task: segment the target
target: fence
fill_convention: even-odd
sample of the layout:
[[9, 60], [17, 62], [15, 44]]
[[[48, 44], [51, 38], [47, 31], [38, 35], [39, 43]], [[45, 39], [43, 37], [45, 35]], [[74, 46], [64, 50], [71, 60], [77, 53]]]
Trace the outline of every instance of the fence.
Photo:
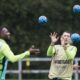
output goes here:
[[[12, 75], [13, 74], [17, 75], [16, 74], [18, 75], [18, 79], [15, 80], [22, 80], [22, 74], [27, 74], [25, 73], [29, 74], [33, 73], [34, 74], [44, 74], [42, 75], [47, 74], [48, 74], [48, 71], [49, 69], [44, 70], [46, 69], [35, 69], [37, 70], [33, 69], [29, 70], [25, 69], [25, 71], [22, 67], [23, 64], [21, 63], [27, 62], [25, 61], [30, 59], [23, 59], [23, 60], [18, 62], [18, 69], [17, 70], [13, 70], [13, 67], [12, 70], [9, 70], [8, 68], [7, 72], [8, 76], [10, 73]], [[35, 62], [39, 62], [37, 63], [42, 62], [48, 62], [49, 61], [50, 63], [51, 59], [52, 58], [30, 58], [31, 63], [32, 62], [34, 61]], [[75, 69], [73, 74], [74, 76], [73, 75], [74, 79], [75, 80], [79, 80], [79, 78], [80, 70], [76, 71]], [[74, 61], [75, 64], [79, 64], [80, 60], [80, 58], [76, 58]], [[43, 79], [46, 80], [48, 79]], [[9, 80], [8, 78], [7, 80]], [[36, 66], [36, 65], [35, 64], [35, 66]], [[44, 65], [43, 64], [43, 66], [44, 66]], [[33, 79], [32, 78], [32, 80], [33, 80]], [[40, 80], [40, 79], [39, 78], [39, 80]]]

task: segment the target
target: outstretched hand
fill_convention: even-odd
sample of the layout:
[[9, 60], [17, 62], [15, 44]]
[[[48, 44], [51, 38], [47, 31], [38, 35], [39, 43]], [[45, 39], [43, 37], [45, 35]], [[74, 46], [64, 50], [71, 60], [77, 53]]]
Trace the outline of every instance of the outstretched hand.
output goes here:
[[58, 41], [59, 37], [57, 37], [57, 33], [55, 32], [50, 34], [51, 41], [52, 43], [56, 43]]
[[32, 45], [31, 48], [29, 48], [30, 53], [33, 54], [39, 54], [40, 53], [40, 49], [34, 47], [36, 46]]

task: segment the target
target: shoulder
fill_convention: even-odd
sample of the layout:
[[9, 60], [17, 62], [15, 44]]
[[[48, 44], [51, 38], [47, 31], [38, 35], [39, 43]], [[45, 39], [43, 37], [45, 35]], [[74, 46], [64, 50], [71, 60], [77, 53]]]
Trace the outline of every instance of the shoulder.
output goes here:
[[0, 40], [0, 48], [6, 45], [8, 45], [5, 40], [1, 39]]
[[70, 45], [70, 49], [73, 50], [73, 49], [77, 50], [77, 47], [72, 45]]
[[70, 45], [70, 47], [77, 48], [76, 46], [72, 45]]

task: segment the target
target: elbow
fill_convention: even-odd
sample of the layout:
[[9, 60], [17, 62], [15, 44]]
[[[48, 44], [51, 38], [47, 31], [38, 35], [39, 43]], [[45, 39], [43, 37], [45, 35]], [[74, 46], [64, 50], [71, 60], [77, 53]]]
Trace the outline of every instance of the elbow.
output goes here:
[[53, 55], [47, 54], [47, 56], [51, 56]]
[[12, 63], [15, 63], [17, 61], [13, 60], [8, 60]]
[[14, 63], [18, 61], [14, 58], [8, 58], [8, 60], [12, 63]]
[[74, 60], [74, 57], [70, 57], [67, 59], [71, 60]]

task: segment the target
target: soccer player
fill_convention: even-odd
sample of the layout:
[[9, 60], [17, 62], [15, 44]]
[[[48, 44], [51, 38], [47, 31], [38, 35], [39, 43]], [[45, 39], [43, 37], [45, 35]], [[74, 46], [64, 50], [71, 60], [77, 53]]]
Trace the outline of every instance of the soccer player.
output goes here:
[[71, 37], [70, 39], [71, 34], [69, 32], [65, 31], [65, 33], [64, 31], [60, 38], [60, 42], [61, 44], [60, 45], [54, 44], [58, 41], [59, 37], [57, 36], [57, 32], [56, 34], [55, 32], [50, 34], [51, 42], [50, 46], [48, 48], [47, 52], [47, 56], [52, 56], [51, 67], [50, 65], [49, 75], [48, 76], [50, 80], [72, 80], [73, 66], [73, 61], [75, 57], [77, 50], [77, 48], [76, 47], [71, 45]]
[[2, 27], [4, 28], [0, 28], [0, 78], [2, 73], [3, 68], [3, 64], [2, 63], [5, 56], [9, 61], [13, 62], [13, 63], [18, 61], [29, 56], [31, 55], [29, 54], [39, 53], [39, 49], [34, 48], [30, 48], [30, 49], [18, 55], [14, 55], [14, 54], [5, 40], [5, 39], [9, 39], [10, 37], [10, 33], [6, 27]]

